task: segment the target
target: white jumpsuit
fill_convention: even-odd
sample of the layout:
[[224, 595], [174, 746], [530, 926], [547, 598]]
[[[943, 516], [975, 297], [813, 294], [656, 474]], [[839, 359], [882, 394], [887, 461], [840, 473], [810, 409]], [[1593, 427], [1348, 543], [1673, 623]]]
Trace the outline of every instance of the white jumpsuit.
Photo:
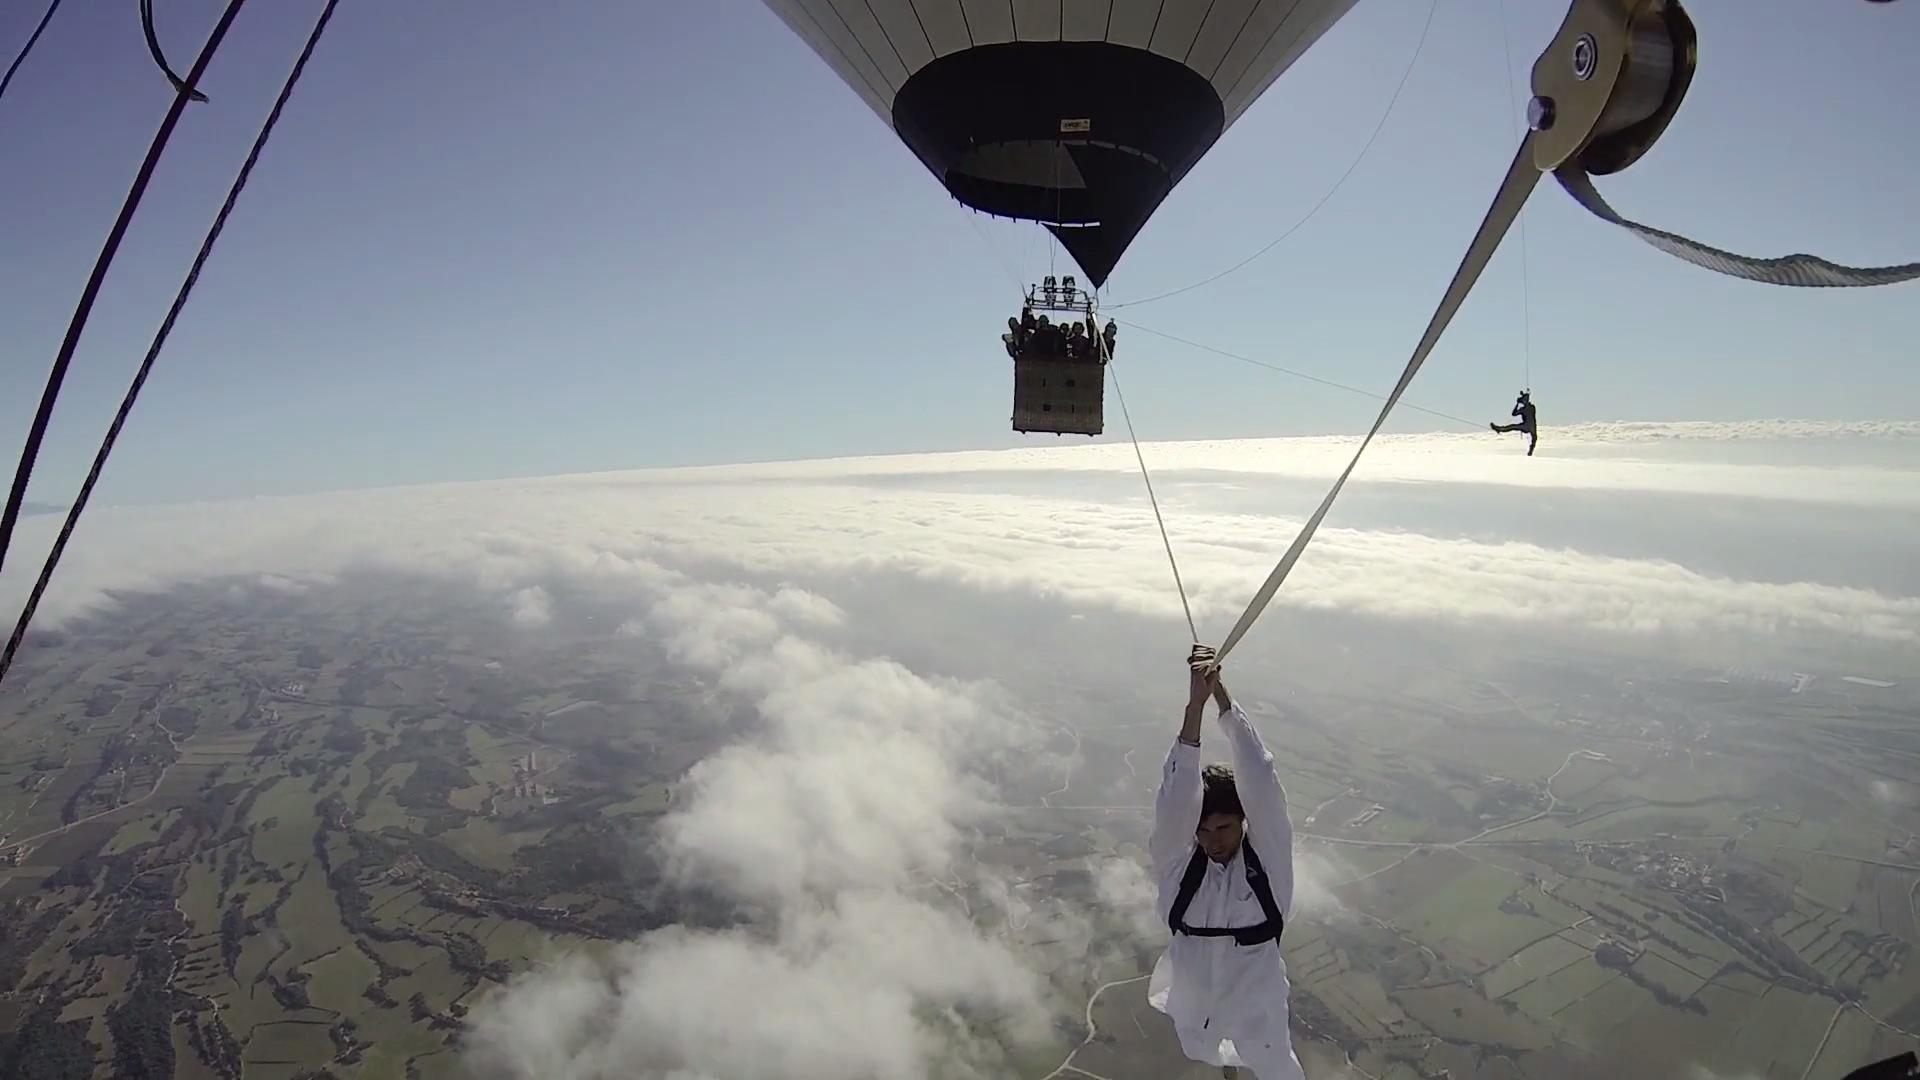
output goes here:
[[[1259, 1080], [1303, 1080], [1304, 1074], [1291, 1046], [1288, 975], [1277, 940], [1242, 948], [1232, 937], [1175, 935], [1156, 964], [1149, 983], [1148, 1003], [1171, 1017], [1186, 1056], [1212, 1065], [1243, 1065]], [[1272, 755], [1237, 704], [1218, 717], [1230, 747], [1236, 789], [1246, 817], [1247, 837], [1260, 857], [1281, 914], [1291, 915], [1294, 889], [1292, 825]], [[1194, 849], [1203, 796], [1201, 749], [1175, 740], [1164, 763], [1149, 848], [1158, 889], [1157, 915], [1165, 925]], [[1224, 865], [1211, 862], [1184, 918], [1193, 927], [1241, 927], [1259, 924], [1265, 916], [1245, 877], [1243, 851]]]

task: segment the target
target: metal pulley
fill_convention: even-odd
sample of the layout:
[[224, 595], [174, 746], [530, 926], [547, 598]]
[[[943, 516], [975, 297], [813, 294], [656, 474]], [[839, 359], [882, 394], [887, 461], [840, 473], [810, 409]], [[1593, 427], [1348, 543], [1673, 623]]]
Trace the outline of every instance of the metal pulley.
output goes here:
[[1620, 172], [1643, 156], [1662, 135], [1683, 102], [1697, 65], [1697, 36], [1694, 25], [1677, 0], [1575, 0], [1553, 41], [1537, 60], [1532, 71], [1533, 98], [1528, 109], [1534, 165], [1542, 172], [1553, 172], [1570, 163], [1591, 176]]
[[[1594, 216], [1625, 229], [1652, 246], [1689, 263], [1722, 274], [1766, 284], [1795, 287], [1872, 287], [1920, 279], [1920, 263], [1875, 267], [1847, 266], [1805, 253], [1772, 258], [1741, 255], [1625, 218], [1613, 209], [1595, 188], [1592, 177], [1620, 172], [1642, 158], [1662, 136], [1683, 102], [1697, 65], [1697, 34], [1692, 21], [1677, 0], [1574, 0], [1554, 40], [1533, 65], [1528, 144], [1521, 152], [1539, 172], [1549, 173], [1572, 198]], [[1524, 179], [1510, 175], [1502, 194], [1516, 194]]]

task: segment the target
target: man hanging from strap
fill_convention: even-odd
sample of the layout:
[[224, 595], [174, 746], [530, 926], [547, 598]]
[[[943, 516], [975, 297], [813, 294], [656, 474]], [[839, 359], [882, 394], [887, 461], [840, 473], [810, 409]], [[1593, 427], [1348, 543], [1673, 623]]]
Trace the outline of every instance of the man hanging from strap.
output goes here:
[[[1191, 1059], [1224, 1067], [1229, 1077], [1241, 1066], [1259, 1080], [1303, 1080], [1304, 1074], [1289, 1040], [1289, 981], [1278, 943], [1293, 899], [1293, 831], [1273, 756], [1221, 683], [1213, 649], [1196, 645], [1190, 659], [1190, 694], [1181, 731], [1165, 759], [1150, 845], [1160, 918], [1168, 923], [1172, 939], [1151, 973], [1148, 1001], [1172, 1019], [1184, 1053]], [[1216, 701], [1233, 764], [1201, 766], [1200, 722], [1209, 696]]]
[[1536, 409], [1530, 398], [1530, 390], [1523, 390], [1517, 398], [1510, 415], [1521, 417], [1517, 423], [1505, 424], [1489, 423], [1490, 429], [1496, 433], [1507, 433], [1519, 430], [1529, 435], [1528, 456], [1532, 456], [1537, 442]]

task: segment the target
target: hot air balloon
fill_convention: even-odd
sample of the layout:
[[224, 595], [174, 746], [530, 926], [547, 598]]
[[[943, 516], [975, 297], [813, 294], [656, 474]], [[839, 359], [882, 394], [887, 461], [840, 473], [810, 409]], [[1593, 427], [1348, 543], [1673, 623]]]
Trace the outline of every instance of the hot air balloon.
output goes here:
[[1261, 94], [1355, 5], [1353, 0], [892, 0], [764, 0], [887, 123], [957, 201], [980, 212], [1044, 223], [1095, 287], [1103, 286], [1130, 244], [1172, 189]]

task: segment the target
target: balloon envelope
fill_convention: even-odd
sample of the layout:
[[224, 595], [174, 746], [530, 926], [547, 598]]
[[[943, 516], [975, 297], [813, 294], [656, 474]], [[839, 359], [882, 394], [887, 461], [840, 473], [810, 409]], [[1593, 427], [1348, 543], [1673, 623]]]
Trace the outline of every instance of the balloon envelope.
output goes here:
[[1042, 222], [1054, 233], [1093, 285], [1103, 285], [1124, 252], [1170, 191], [1238, 117], [1353, 6], [1356, 0], [764, 0], [895, 132], [959, 202], [985, 213]]

